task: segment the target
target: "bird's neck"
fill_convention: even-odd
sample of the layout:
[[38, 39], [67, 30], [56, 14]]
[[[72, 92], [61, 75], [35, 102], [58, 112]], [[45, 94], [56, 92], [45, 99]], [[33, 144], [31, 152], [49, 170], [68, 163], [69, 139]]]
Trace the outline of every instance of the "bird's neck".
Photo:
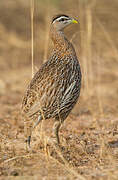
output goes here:
[[71, 43], [69, 41], [65, 36], [64, 32], [62, 31], [58, 31], [53, 27], [51, 27], [51, 38], [54, 44], [54, 49], [57, 51], [63, 52], [63, 54], [66, 50], [66, 53], [68, 49], [73, 49], [73, 47]]

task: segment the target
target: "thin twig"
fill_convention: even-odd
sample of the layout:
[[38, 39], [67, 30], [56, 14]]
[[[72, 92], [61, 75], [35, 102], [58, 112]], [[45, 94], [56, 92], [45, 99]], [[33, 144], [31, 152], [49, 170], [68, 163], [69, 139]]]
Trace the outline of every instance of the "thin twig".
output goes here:
[[92, 62], [92, 11], [91, 7], [87, 6], [86, 11], [86, 18], [87, 22], [86, 20], [87, 24], [87, 33], [86, 31], [87, 35], [86, 41], [87, 45], [87, 56], [88, 66], [90, 80], [89, 78], [89, 88], [91, 89], [93, 87], [92, 84], [92, 79], [91, 78], [93, 77]]
[[33, 29], [34, 25], [33, 22], [34, 24], [33, 20], [34, 22], [34, 0], [31, 0], [31, 54], [32, 68], [32, 78], [34, 75], [34, 27]]
[[48, 24], [50, 17], [50, 12], [49, 14], [50, 10], [49, 4], [50, 4], [48, 0], [47, 2], [47, 8], [46, 21], [46, 26], [45, 30], [46, 28], [45, 37], [44, 49], [44, 53], [43, 62], [46, 62], [47, 60], [48, 48], [49, 46], [48, 47], [49, 43], [49, 32], [50, 30], [49, 26], [49, 22]]
[[[64, 170], [65, 168], [68, 172], [72, 174], [80, 180], [85, 180], [85, 179], [82, 175], [78, 174], [72, 167], [71, 168], [68, 162], [63, 156], [59, 148], [60, 147], [55, 146], [52, 142], [53, 147], [57, 153], [64, 163], [64, 164], [61, 163], [57, 160], [51, 156], [48, 157], [62, 166], [64, 167]], [[39, 153], [35, 154], [30, 153], [25, 155], [17, 156], [13, 157], [8, 159], [3, 162], [2, 163], [2, 164], [9, 163], [9, 162], [20, 158], [24, 158], [33, 157], [39, 155], [46, 157], [45, 156], [43, 153], [37, 152]]]
[[[85, 178], [77, 172], [75, 171], [73, 167], [71, 167], [68, 161], [64, 158], [60, 148], [59, 146], [54, 144], [52, 140], [50, 138], [49, 142], [50, 142], [56, 152], [59, 156], [63, 162], [65, 164], [60, 163], [64, 168], [65, 169], [70, 173], [76, 177], [80, 180], [85, 180]], [[50, 156], [51, 159], [56, 160], [56, 159]], [[45, 137], [47, 139], [49, 139], [46, 135]], [[55, 161], [58, 162], [59, 164], [59, 161]]]

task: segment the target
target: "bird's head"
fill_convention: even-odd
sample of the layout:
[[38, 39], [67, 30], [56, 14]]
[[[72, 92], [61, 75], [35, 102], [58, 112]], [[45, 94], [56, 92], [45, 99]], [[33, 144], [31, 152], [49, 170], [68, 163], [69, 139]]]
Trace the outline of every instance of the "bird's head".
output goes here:
[[66, 15], [60, 14], [62, 15], [58, 15], [53, 18], [52, 23], [53, 27], [58, 31], [62, 31], [63, 29], [69, 25], [74, 23], [78, 23], [78, 21], [73, 18], [70, 17]]

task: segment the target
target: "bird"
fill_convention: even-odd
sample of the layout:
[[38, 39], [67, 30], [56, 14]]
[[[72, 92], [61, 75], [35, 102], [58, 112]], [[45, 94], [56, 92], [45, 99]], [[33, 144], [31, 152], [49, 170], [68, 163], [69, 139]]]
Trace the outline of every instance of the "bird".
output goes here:
[[65, 35], [64, 30], [66, 27], [72, 24], [77, 24], [78, 20], [67, 15], [60, 14], [53, 17], [50, 27], [50, 36], [53, 43], [53, 48], [51, 54], [49, 58], [41, 67], [36, 73], [29, 84], [23, 98], [22, 105], [22, 111], [25, 117], [25, 123], [26, 141], [28, 146], [30, 147], [32, 132], [35, 127], [40, 123], [42, 119], [46, 120], [51, 118], [54, 119], [53, 131], [53, 138], [56, 144], [60, 145], [59, 131], [60, 127], [71, 111], [77, 102], [80, 94], [82, 76], [81, 71], [80, 64], [75, 51], [74, 47], [70, 41], [69, 41]]

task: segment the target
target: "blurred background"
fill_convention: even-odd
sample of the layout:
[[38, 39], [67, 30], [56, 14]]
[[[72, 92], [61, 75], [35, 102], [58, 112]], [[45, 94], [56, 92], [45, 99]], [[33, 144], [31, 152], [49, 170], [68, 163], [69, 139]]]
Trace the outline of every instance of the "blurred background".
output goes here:
[[[36, 0], [32, 1], [28, 0], [1, 0], [0, 3], [0, 115], [2, 140], [9, 141], [9, 136], [12, 139], [17, 131], [21, 133], [19, 137], [23, 137], [23, 121], [20, 115], [20, 111], [22, 98], [28, 84], [32, 77], [32, 26], [33, 28], [33, 43], [34, 71], [36, 72], [40, 67], [48, 58], [53, 47], [49, 34], [50, 32], [50, 25], [52, 17], [57, 14], [63, 13], [78, 19], [80, 24], [69, 27], [65, 30], [65, 33], [75, 47], [77, 55], [81, 65], [82, 73], [82, 86], [80, 98], [76, 106], [73, 110], [70, 116], [70, 125], [68, 128], [68, 132], [70, 131], [69, 127], [73, 127], [73, 131], [77, 131], [76, 127], [80, 128], [82, 127], [86, 128], [94, 126], [100, 130], [102, 126], [103, 129], [112, 126], [117, 129], [118, 115], [118, 1], [114, 0], [110, 1], [106, 0]], [[11, 128], [13, 134], [8, 133], [8, 128]], [[1, 147], [6, 151], [4, 145]], [[31, 14], [33, 14], [33, 19], [31, 18]], [[7, 156], [11, 158], [11, 155]]]
[[[81, 92], [82, 104], [85, 102], [85, 106], [79, 106], [82, 107], [82, 111], [91, 111], [91, 108], [96, 108], [97, 112], [101, 114], [108, 113], [112, 111], [116, 113], [118, 106], [117, 102], [118, 98], [118, 85], [117, 81], [118, 75], [118, 50], [117, 52], [118, 44], [118, 24], [117, 26], [118, 17], [117, 12], [118, 4], [117, 0], [109, 1], [105, 0], [101, 1], [95, 0], [73, 0], [66, 0], [62, 1], [56, 0], [51, 1], [47, 0], [35, 0], [34, 5], [28, 0], [11, 0], [7, 1], [1, 0], [0, 7], [0, 85], [0, 95], [4, 95], [4, 99], [10, 94], [13, 98], [22, 94], [27, 84], [31, 78], [31, 71], [32, 67], [31, 60], [31, 11], [33, 11], [34, 16], [33, 20], [34, 42], [34, 68], [36, 72], [43, 62], [45, 62], [48, 58], [53, 45], [49, 37], [49, 34], [51, 19], [55, 14], [62, 13], [67, 14], [79, 20], [80, 24], [68, 28], [65, 32], [67, 36], [73, 43], [75, 48], [81, 65], [83, 77], [83, 88]], [[78, 113], [78, 106], [75, 111]]]

